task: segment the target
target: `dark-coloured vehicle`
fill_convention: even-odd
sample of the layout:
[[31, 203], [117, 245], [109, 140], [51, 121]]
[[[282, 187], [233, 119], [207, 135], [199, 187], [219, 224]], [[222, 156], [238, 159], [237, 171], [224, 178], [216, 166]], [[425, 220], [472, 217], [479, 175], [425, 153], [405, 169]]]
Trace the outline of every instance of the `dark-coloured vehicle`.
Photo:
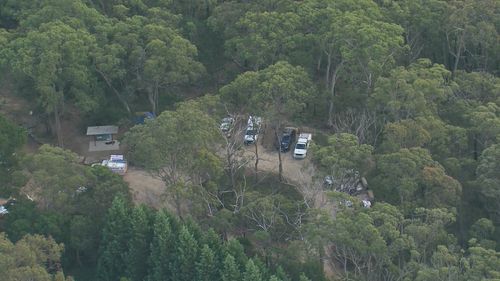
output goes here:
[[279, 147], [282, 152], [286, 152], [289, 151], [291, 147], [292, 147], [296, 140], [297, 133], [297, 129], [292, 127], [285, 127], [285, 128], [280, 139], [280, 145]]

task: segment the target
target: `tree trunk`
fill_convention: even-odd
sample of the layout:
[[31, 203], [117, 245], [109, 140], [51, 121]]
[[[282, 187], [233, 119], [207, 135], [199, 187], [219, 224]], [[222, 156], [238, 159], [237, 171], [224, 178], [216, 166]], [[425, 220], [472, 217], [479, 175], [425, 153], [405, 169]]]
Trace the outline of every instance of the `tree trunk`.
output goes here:
[[331, 57], [330, 53], [327, 53], [327, 66], [325, 76], [325, 82], [326, 88], [329, 88], [330, 80], [329, 82], [330, 77], [331, 63]]
[[155, 109], [154, 93], [152, 92], [148, 92], [148, 100], [150, 104], [153, 114], [156, 114]]
[[342, 67], [343, 65], [343, 60], [335, 69], [333, 72], [330, 82], [330, 94], [329, 107], [328, 126], [333, 127], [334, 109], [334, 100], [335, 94], [336, 84], [338, 77], [338, 73]]
[[255, 177], [255, 181], [258, 181], [258, 165], [259, 161], [258, 148], [257, 141], [254, 141], [255, 155], [255, 162], [254, 167]]
[[156, 115], [158, 110], [159, 104], [159, 87], [157, 87], [159, 86], [155, 87], [155, 94], [154, 98], [155, 102], [154, 107], [154, 112], [152, 112]]
[[61, 129], [60, 114], [58, 105], [57, 104], [54, 108], [55, 127], [56, 134], [58, 143], [58, 146], [62, 148], [64, 147], [62, 134]]
[[129, 115], [133, 114], [132, 113], [128, 103], [125, 98], [124, 99], [121, 95], [112, 84], [109, 78], [102, 72], [96, 67], [96, 70], [104, 80], [108, 86], [113, 92], [126, 110]]
[[158, 98], [159, 85], [158, 82], [154, 82], [154, 85], [152, 90], [148, 91], [148, 99], [150, 103], [152, 109], [152, 113], [156, 115], [157, 114]]
[[76, 257], [77, 265], [78, 263], [79, 267], [82, 267], [82, 264], [80, 254], [80, 250], [78, 249], [76, 249]]
[[316, 72], [319, 74], [321, 69], [322, 63], [322, 55], [320, 55], [318, 59], [317, 64]]
[[456, 54], [454, 54], [455, 60], [452, 72], [452, 76], [454, 77], [457, 70], [461, 55], [463, 46], [464, 45], [463, 41], [463, 37], [461, 37], [460, 40], [458, 49]]
[[279, 169], [279, 181], [282, 182], [283, 182], [284, 178], [283, 177], [283, 170], [281, 152], [281, 144], [279, 135], [278, 131], [279, 127], [279, 125], [274, 129], [275, 133], [276, 139], [278, 142], [278, 151]]
[[228, 144], [227, 153], [227, 158], [229, 169], [231, 184], [232, 189], [235, 190], [236, 190], [236, 182], [235, 173], [236, 173], [234, 165], [235, 165], [234, 160], [233, 162], [232, 157], [233, 159], [232, 152], [228, 150], [230, 150], [229, 146]]

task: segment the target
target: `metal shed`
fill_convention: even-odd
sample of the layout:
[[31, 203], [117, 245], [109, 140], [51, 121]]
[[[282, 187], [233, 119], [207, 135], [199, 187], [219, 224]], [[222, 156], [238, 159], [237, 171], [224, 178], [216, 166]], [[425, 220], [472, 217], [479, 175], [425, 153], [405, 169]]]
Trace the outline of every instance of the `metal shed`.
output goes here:
[[89, 144], [89, 152], [97, 151], [119, 150], [119, 142], [113, 139], [113, 135], [118, 134], [118, 127], [110, 125], [108, 126], [91, 126], [87, 128], [87, 136], [92, 136], [93, 140]]

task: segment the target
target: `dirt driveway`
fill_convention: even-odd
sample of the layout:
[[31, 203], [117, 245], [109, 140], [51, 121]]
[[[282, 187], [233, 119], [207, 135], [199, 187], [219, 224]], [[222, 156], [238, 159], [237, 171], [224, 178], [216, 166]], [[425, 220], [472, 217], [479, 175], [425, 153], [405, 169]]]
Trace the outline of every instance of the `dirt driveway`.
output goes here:
[[[293, 159], [293, 150], [282, 154], [283, 175], [286, 182], [296, 187], [301, 194], [313, 205], [309, 207], [324, 208], [331, 209], [332, 207], [331, 203], [323, 188], [322, 183], [320, 179], [315, 178], [315, 169], [311, 161], [311, 155], [309, 155], [304, 159]], [[272, 172], [278, 174], [279, 170], [279, 162], [277, 150], [267, 149], [259, 142], [258, 147], [258, 152], [260, 161], [258, 167], [259, 171]], [[245, 156], [252, 160], [248, 164], [249, 168], [254, 168], [255, 158], [255, 149], [253, 145], [244, 148], [245, 150]]]
[[[294, 159], [292, 155], [294, 151], [290, 151], [281, 154], [284, 178], [292, 183], [299, 184], [311, 184], [313, 180], [314, 170], [309, 158], [301, 159]], [[258, 147], [259, 161], [258, 169], [262, 171], [278, 173], [279, 171], [279, 164], [278, 151], [274, 149], [273, 150], [265, 148], [259, 141]], [[244, 155], [250, 159], [249, 166], [253, 167], [255, 159], [255, 148], [253, 144], [248, 146], [244, 147], [245, 151]]]

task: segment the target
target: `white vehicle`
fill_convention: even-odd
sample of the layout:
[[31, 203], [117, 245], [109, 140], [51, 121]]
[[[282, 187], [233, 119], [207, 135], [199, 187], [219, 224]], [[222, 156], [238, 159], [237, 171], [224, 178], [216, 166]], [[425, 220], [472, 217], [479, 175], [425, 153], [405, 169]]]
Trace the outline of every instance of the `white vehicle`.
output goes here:
[[127, 172], [128, 168], [128, 164], [126, 160], [124, 159], [123, 155], [111, 155], [109, 159], [104, 160], [100, 163], [96, 163], [91, 165], [93, 166], [100, 165], [106, 167], [114, 173], [121, 175], [123, 175]]
[[220, 130], [227, 136], [225, 137], [230, 137], [233, 126], [234, 121], [235, 121], [233, 117], [228, 116], [228, 117], [223, 118], [221, 123], [220, 126]]
[[308, 148], [312, 139], [312, 134], [306, 133], [301, 133], [298, 139], [294, 150], [293, 157], [297, 159], [302, 159], [306, 157]]
[[245, 133], [244, 139], [244, 143], [247, 145], [254, 143], [258, 140], [258, 135], [260, 131], [262, 121], [261, 117], [251, 116], [250, 115], [247, 123], [247, 127]]
[[9, 213], [8, 211], [4, 206], [0, 205], [0, 215], [5, 215]]

